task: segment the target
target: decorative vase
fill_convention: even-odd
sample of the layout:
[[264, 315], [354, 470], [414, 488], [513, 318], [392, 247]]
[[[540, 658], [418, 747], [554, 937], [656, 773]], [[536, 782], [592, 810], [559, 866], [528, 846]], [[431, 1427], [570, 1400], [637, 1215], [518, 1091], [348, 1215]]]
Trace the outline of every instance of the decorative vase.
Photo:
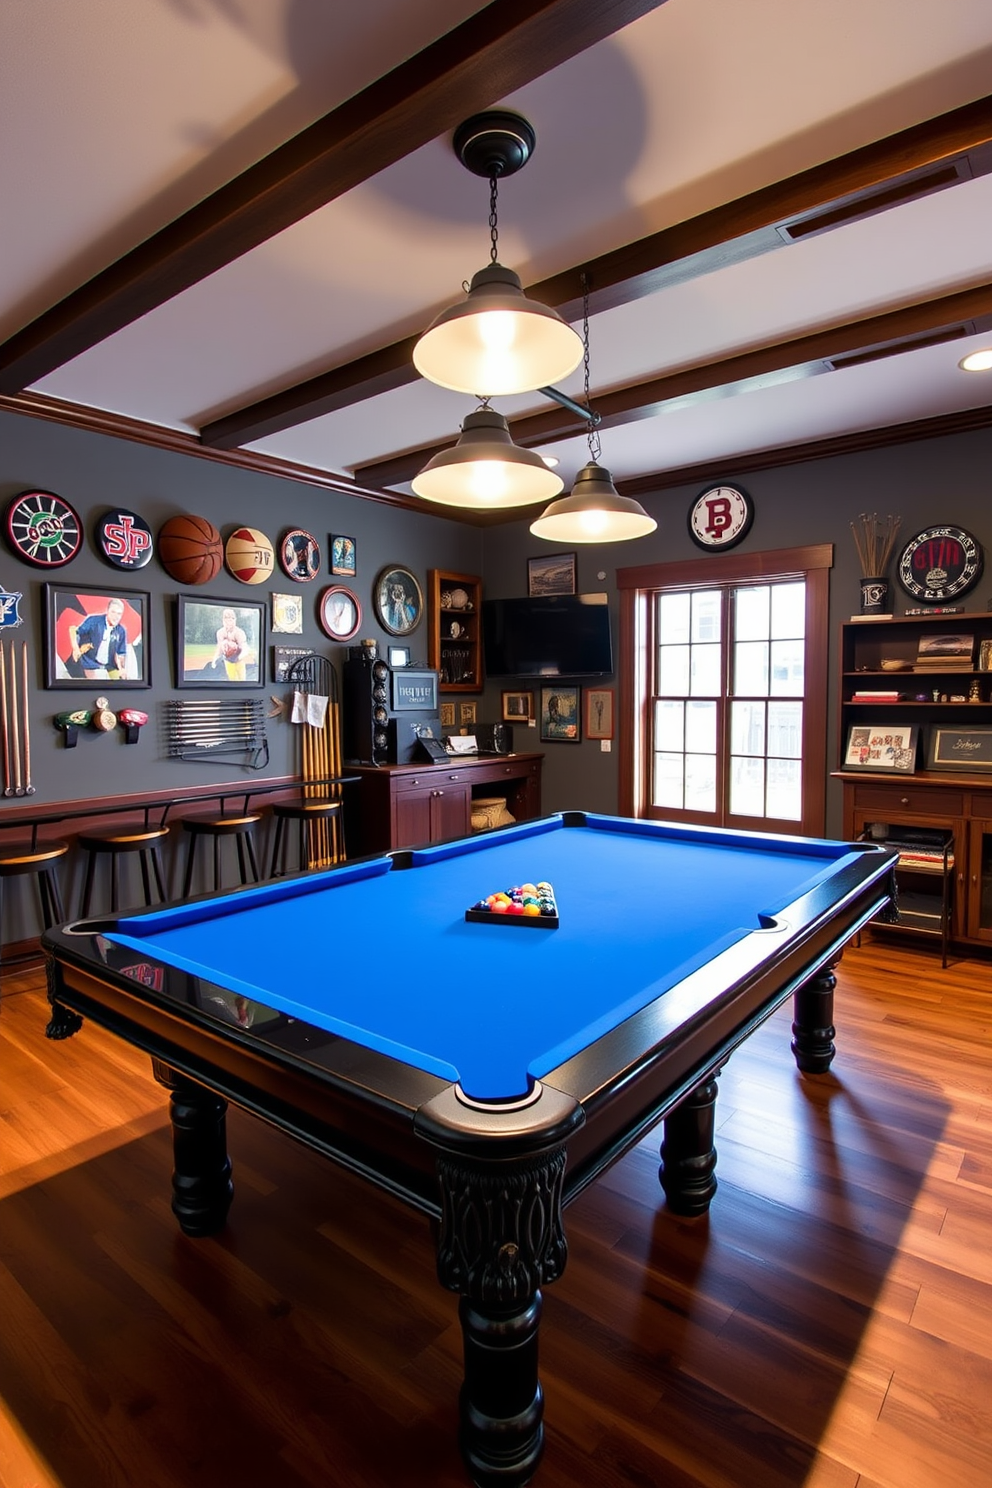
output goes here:
[[887, 613], [889, 585], [886, 579], [879, 577], [863, 577], [860, 582], [860, 610], [863, 615], [876, 615]]

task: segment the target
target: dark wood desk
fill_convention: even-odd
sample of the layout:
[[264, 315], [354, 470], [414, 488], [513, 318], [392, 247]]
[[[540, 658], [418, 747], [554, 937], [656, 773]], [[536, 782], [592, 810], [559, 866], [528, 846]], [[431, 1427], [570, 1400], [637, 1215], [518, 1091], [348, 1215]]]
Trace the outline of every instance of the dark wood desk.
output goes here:
[[346, 806], [346, 830], [350, 854], [362, 855], [454, 839], [471, 833], [471, 804], [474, 796], [505, 796], [508, 810], [517, 821], [531, 820], [541, 815], [541, 774], [544, 756], [538, 752], [452, 758], [446, 764], [345, 765], [345, 769], [360, 781]]

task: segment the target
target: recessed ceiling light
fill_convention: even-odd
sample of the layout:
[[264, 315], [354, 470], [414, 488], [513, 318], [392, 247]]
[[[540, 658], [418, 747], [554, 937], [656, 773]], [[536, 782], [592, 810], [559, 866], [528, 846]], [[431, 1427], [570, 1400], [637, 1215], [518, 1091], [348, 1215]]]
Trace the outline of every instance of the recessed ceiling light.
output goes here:
[[992, 347], [977, 350], [964, 357], [958, 364], [961, 369], [970, 372], [974, 372], [992, 370]]

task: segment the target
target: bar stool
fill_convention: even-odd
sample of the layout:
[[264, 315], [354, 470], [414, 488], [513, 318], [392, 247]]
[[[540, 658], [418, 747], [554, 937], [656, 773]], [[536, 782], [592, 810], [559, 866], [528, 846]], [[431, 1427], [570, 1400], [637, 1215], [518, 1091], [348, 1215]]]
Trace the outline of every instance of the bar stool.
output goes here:
[[146, 907], [153, 905], [150, 871], [154, 876], [156, 890], [161, 901], [166, 899], [161, 860], [161, 843], [169, 834], [169, 826], [149, 826], [147, 814], [143, 828], [129, 827], [100, 829], [80, 834], [77, 839], [78, 846], [88, 855], [81, 908], [82, 918], [89, 916], [97, 862], [105, 855], [110, 859], [110, 910], [116, 912], [119, 908], [119, 864], [121, 859], [132, 854], [138, 854]]
[[289, 844], [289, 834], [286, 830], [287, 823], [295, 821], [298, 825], [299, 872], [310, 867], [312, 828], [324, 822], [329, 829], [330, 863], [337, 863], [343, 859], [343, 825], [341, 819], [341, 802], [322, 799], [292, 803], [277, 803], [271, 808], [276, 824], [269, 877], [282, 876], [288, 871], [286, 862]]
[[218, 892], [222, 885], [222, 841], [233, 836], [237, 845], [240, 885], [245, 887], [249, 882], [249, 869], [252, 882], [258, 883], [259, 875], [254, 847], [254, 827], [261, 819], [261, 814], [245, 810], [236, 815], [218, 814], [209, 816], [182, 818], [181, 824], [188, 837], [183, 889], [183, 898], [188, 897], [193, 880], [197, 847], [202, 837], [213, 841], [213, 889]]
[[[62, 841], [38, 845], [36, 827], [29, 842], [9, 842], [0, 847], [0, 924], [3, 924], [3, 885], [5, 879], [33, 873], [38, 885], [43, 925], [47, 929], [66, 920], [57, 870], [58, 863], [68, 853], [68, 844]], [[2, 943], [0, 943], [0, 970], [2, 970]]]

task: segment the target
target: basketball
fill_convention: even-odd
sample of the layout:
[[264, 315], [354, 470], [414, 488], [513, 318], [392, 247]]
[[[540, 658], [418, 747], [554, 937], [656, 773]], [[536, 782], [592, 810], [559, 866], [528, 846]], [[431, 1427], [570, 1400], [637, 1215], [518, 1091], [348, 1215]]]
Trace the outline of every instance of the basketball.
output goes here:
[[246, 584], [257, 584], [263, 582], [272, 575], [274, 559], [273, 547], [266, 535], [257, 529], [241, 526], [228, 537], [225, 547], [225, 560], [230, 573], [239, 581]]
[[194, 586], [209, 582], [220, 572], [223, 559], [223, 545], [220, 533], [206, 518], [185, 514], [171, 518], [164, 523], [159, 533], [157, 554], [168, 574], [180, 584]]

